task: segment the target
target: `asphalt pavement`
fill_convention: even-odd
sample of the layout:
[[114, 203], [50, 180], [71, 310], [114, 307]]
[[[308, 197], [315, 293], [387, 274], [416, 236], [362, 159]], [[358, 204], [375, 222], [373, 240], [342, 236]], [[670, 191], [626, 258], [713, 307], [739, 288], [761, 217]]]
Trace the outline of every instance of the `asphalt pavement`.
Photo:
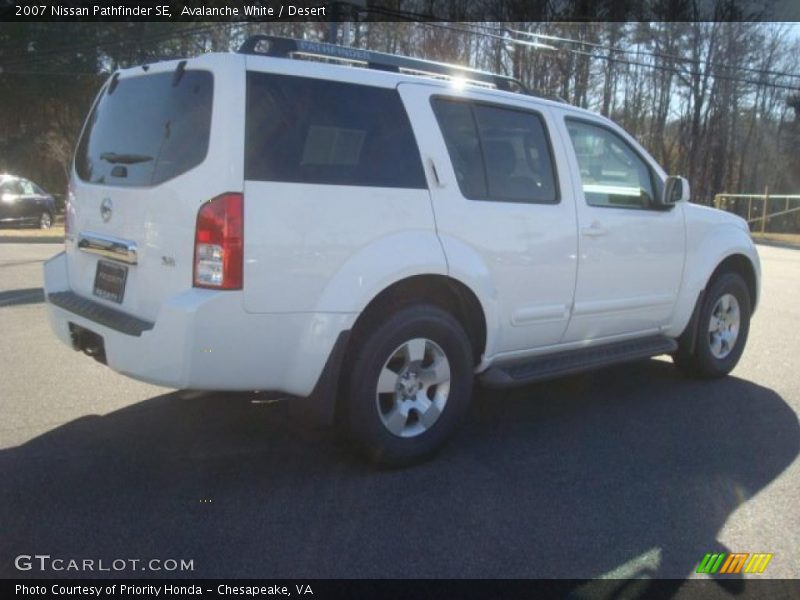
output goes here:
[[[688, 379], [679, 374], [668, 359], [655, 359], [501, 393], [479, 390], [464, 431], [434, 460], [418, 467], [393, 471], [374, 471], [328, 431], [307, 428], [289, 419], [286, 402], [265, 402], [262, 395], [177, 392], [132, 381], [57, 342], [46, 323], [42, 291], [42, 261], [62, 248], [57, 244], [0, 244], [0, 576], [87, 576], [93, 573], [22, 572], [13, 565], [17, 555], [43, 553], [66, 559], [192, 559], [193, 571], [169, 574], [190, 577], [448, 577], [499, 578], [690, 577], [706, 552], [767, 552], [775, 554], [762, 577], [800, 578], [800, 331], [800, 250], [759, 246], [764, 272], [763, 295], [742, 361], [731, 376], [713, 382]], [[748, 581], [728, 577], [719, 588], [737, 594]], [[123, 571], [118, 575], [157, 577], [165, 573]]]

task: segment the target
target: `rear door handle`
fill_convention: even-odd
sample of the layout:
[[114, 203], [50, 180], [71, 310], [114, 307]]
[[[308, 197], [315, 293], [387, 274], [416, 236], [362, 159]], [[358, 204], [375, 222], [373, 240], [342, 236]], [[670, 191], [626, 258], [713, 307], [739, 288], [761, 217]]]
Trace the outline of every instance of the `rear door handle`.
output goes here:
[[608, 234], [608, 230], [604, 227], [598, 222], [593, 222], [589, 227], [585, 227], [580, 230], [583, 236], [590, 237], [600, 237]]
[[428, 158], [428, 163], [430, 167], [432, 173], [438, 187], [442, 188], [446, 187], [446, 183], [439, 171], [433, 158]]

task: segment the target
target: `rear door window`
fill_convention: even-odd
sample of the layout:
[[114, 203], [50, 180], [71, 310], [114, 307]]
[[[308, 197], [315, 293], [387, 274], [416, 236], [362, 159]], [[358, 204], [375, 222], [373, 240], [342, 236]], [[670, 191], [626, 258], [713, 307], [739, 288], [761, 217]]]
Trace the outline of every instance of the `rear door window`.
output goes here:
[[78, 175], [83, 181], [119, 186], [150, 186], [159, 184], [179, 176], [200, 164], [207, 154], [210, 132], [213, 97], [213, 76], [209, 71], [187, 70], [178, 78], [173, 71], [119, 79], [116, 84], [107, 86], [90, 117], [76, 153], [75, 166]]
[[401, 188], [426, 188], [426, 183], [419, 153], [403, 104], [396, 90], [316, 79], [254, 72], [249, 72], [247, 78], [246, 137], [245, 178], [249, 180]]
[[477, 126], [472, 111], [471, 105], [465, 102], [456, 101], [434, 100], [434, 106], [435, 112], [442, 131], [461, 192], [466, 198], [476, 200], [488, 198], [486, 176]]
[[509, 202], [558, 203], [556, 174], [547, 132], [541, 116], [535, 112], [475, 102], [434, 98], [433, 105], [462, 194], [469, 199]]

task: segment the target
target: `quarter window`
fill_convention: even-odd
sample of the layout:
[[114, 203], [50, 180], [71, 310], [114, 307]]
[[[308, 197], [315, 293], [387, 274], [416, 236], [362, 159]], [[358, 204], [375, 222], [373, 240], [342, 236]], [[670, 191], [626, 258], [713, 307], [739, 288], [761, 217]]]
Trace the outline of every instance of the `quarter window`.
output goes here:
[[654, 189], [652, 172], [644, 160], [621, 137], [605, 128], [580, 121], [567, 120], [567, 127], [578, 162], [584, 195], [587, 203], [591, 206], [625, 208], [650, 208], [654, 206]]
[[404, 107], [396, 90], [302, 77], [249, 72], [247, 82], [245, 178], [249, 180], [402, 188], [426, 188], [426, 184], [420, 156]]
[[542, 119], [535, 113], [483, 104], [441, 99], [433, 99], [434, 110], [441, 128], [462, 194], [469, 199], [540, 203], [553, 203], [558, 201], [555, 172], [548, 139]]

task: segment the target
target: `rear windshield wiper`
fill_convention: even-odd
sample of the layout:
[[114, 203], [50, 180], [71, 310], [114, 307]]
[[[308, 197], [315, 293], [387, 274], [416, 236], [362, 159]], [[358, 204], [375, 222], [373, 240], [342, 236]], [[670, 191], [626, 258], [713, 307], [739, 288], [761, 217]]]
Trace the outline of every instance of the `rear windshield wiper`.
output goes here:
[[113, 164], [134, 164], [152, 161], [153, 157], [147, 155], [127, 153], [104, 152], [100, 154], [100, 159]]

